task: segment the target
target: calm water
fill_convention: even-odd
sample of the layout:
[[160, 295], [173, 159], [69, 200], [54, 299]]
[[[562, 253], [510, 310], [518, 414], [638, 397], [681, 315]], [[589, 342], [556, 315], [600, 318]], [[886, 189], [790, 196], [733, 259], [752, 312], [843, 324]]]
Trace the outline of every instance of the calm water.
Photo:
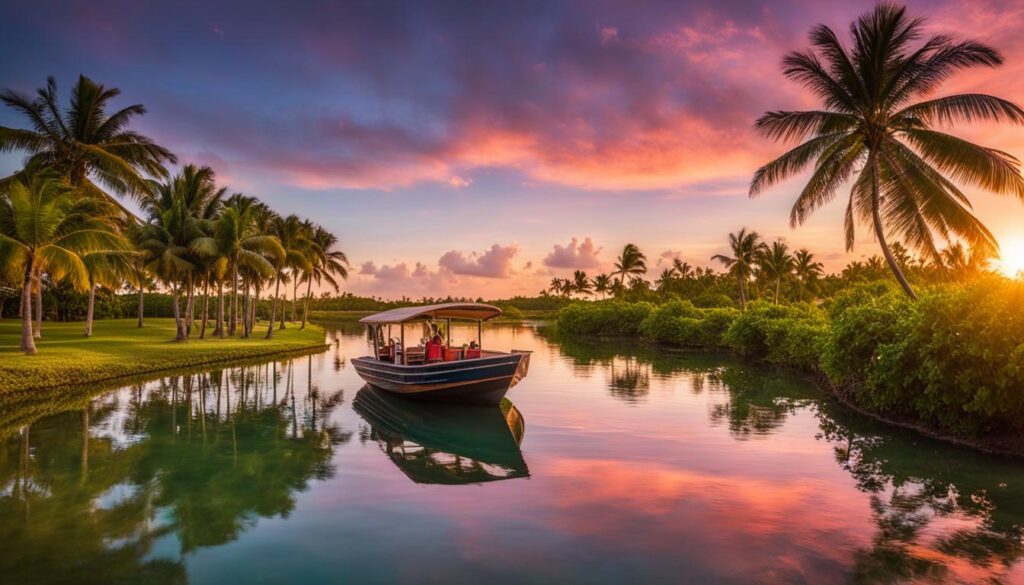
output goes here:
[[540, 325], [487, 328], [484, 346], [534, 350], [530, 374], [501, 409], [427, 409], [366, 391], [347, 361], [366, 352], [359, 328], [331, 328], [332, 350], [312, 357], [175, 376], [54, 402], [27, 400], [0, 408], [0, 583], [228, 583], [429, 582], [748, 583], [1023, 582], [1021, 526], [1024, 521], [1024, 463], [983, 456], [879, 427], [833, 405], [807, 383], [721, 356], [665, 352], [625, 344], [558, 341]]

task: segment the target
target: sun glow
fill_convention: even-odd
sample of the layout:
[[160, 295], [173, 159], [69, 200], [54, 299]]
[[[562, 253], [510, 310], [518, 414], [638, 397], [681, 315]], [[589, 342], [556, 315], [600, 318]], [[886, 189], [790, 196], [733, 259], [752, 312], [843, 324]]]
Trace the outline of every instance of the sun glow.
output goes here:
[[1024, 238], [1013, 238], [1000, 243], [1000, 257], [997, 264], [999, 271], [1010, 277], [1020, 277], [1024, 278]]

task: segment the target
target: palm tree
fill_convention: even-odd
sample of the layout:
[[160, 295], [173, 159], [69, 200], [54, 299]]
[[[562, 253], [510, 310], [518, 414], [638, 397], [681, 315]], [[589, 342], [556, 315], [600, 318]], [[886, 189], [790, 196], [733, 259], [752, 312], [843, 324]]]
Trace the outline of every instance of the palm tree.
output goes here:
[[915, 47], [911, 45], [923, 35], [923, 19], [908, 17], [903, 7], [882, 3], [850, 25], [854, 45], [848, 50], [830, 28], [821, 24], [810, 31], [811, 50], [787, 54], [783, 62], [785, 76], [813, 91], [824, 105], [817, 111], [775, 111], [767, 113], [756, 122], [756, 129], [771, 140], [806, 141], [761, 168], [754, 175], [749, 194], [755, 197], [777, 182], [796, 175], [813, 162], [814, 171], [791, 210], [791, 225], [801, 225], [812, 212], [833, 199], [842, 185], [853, 178], [844, 224], [847, 251], [853, 248], [856, 222], [871, 225], [890, 270], [910, 297], [917, 298], [887, 244], [887, 233], [899, 234], [906, 244], [937, 260], [936, 234], [944, 239], [962, 239], [977, 249], [997, 249], [993, 236], [970, 211], [970, 202], [956, 183], [980, 187], [993, 192], [1024, 197], [1024, 178], [1020, 176], [1018, 160], [1006, 153], [980, 146], [932, 128], [937, 124], [980, 121], [1024, 123], [1024, 110], [1009, 101], [985, 94], [959, 94], [918, 100], [935, 92], [943, 81], [962, 69], [978, 66], [995, 67], [1004, 61], [998, 50], [976, 41], [955, 42], [945, 35], [931, 36]]
[[739, 298], [741, 310], [746, 308], [746, 284], [749, 279], [757, 260], [758, 253], [763, 245], [757, 232], [747, 232], [745, 227], [738, 232], [729, 234], [729, 244], [733, 257], [720, 254], [712, 256], [711, 260], [718, 260], [737, 278], [739, 290]]
[[[246, 268], [258, 274], [270, 275], [274, 272], [272, 263], [267, 257], [275, 258], [283, 256], [284, 252], [277, 238], [270, 234], [261, 232], [257, 222], [259, 214], [267, 208], [254, 199], [236, 193], [228, 201], [220, 216], [215, 233], [218, 248], [227, 260], [232, 288], [232, 296], [229, 314], [228, 335], [234, 335], [239, 314], [238, 309], [238, 293], [239, 271]], [[223, 319], [223, 280], [218, 280], [218, 323], [214, 334], [220, 337], [224, 336]]]
[[800, 288], [799, 294], [800, 300], [802, 300], [804, 291], [810, 287], [815, 281], [823, 275], [823, 267], [822, 263], [815, 261], [814, 256], [809, 250], [802, 248], [795, 253], [795, 262], [794, 273], [799, 284]]
[[[289, 270], [293, 275], [300, 270], [310, 271], [313, 267], [305, 255], [311, 244], [302, 228], [302, 223], [296, 215], [290, 215], [284, 218], [276, 215], [271, 222], [271, 229], [273, 234], [279, 241], [284, 253], [274, 259], [274, 270], [275, 292], [272, 302], [270, 320], [266, 336], [267, 340], [272, 337], [278, 301], [280, 294], [280, 284], [291, 276], [284, 271]], [[283, 305], [279, 329], [285, 329]]]
[[624, 248], [622, 253], [614, 265], [615, 271], [613, 274], [619, 275], [619, 285], [622, 286], [625, 276], [641, 275], [647, 272], [646, 258], [636, 245], [628, 242]]
[[593, 280], [593, 284], [595, 292], [602, 295], [604, 299], [606, 295], [609, 292], [612, 280], [608, 274], [598, 274]]
[[566, 294], [565, 288], [562, 279], [558, 277], [553, 277], [549, 285], [549, 289], [552, 293], [557, 295], [562, 296]]
[[87, 271], [89, 288], [88, 292], [86, 322], [83, 334], [87, 337], [92, 336], [94, 316], [96, 291], [99, 286], [104, 286], [114, 289], [119, 288], [132, 272], [132, 258], [135, 254], [127, 250], [127, 242], [122, 241], [117, 243], [119, 249], [96, 251], [81, 256]]
[[665, 268], [661, 273], [659, 277], [655, 282], [657, 289], [662, 292], [668, 289], [676, 278], [676, 272], [674, 268]]
[[[58, 102], [56, 82], [52, 76], [48, 78], [46, 87], [37, 90], [35, 100], [9, 89], [0, 92], [0, 101], [24, 116], [31, 125], [32, 130], [0, 127], [0, 152], [23, 150], [30, 154], [25, 168], [52, 168], [84, 195], [107, 197], [94, 180], [118, 195], [142, 196], [151, 190], [145, 176], [166, 177], [163, 163], [176, 163], [174, 155], [147, 137], [127, 129], [129, 122], [147, 111], [141, 104], [131, 105], [108, 115], [107, 110], [110, 101], [121, 93], [118, 89], [105, 87], [81, 75], [72, 91], [69, 107], [63, 110]], [[13, 177], [9, 177], [1, 182], [10, 182]]]
[[592, 292], [591, 283], [584, 271], [576, 270], [573, 275], [573, 279], [571, 283], [571, 290], [582, 295], [587, 296], [594, 293]]
[[0, 256], [6, 258], [6, 269], [17, 272], [22, 286], [21, 303], [22, 326], [21, 337], [21, 350], [28, 355], [37, 352], [33, 336], [31, 301], [33, 276], [45, 269], [53, 280], [65, 279], [77, 289], [84, 290], [89, 286], [88, 272], [82, 254], [107, 249], [116, 249], [120, 244], [113, 227], [110, 205], [93, 197], [83, 197], [54, 177], [37, 174], [21, 174], [18, 180], [9, 182], [6, 196], [0, 199]]
[[973, 250], [968, 251], [961, 242], [955, 242], [942, 251], [943, 262], [942, 266], [946, 269], [962, 277], [978, 274], [986, 270], [992, 257], [980, 252]]
[[765, 275], [775, 281], [774, 294], [774, 303], [778, 304], [780, 289], [782, 280], [792, 275], [795, 267], [795, 259], [789, 252], [788, 245], [779, 240], [772, 243], [770, 247], [762, 246], [757, 255], [756, 262], [758, 266]]
[[347, 281], [349, 262], [344, 252], [332, 249], [337, 245], [337, 237], [320, 226], [315, 226], [312, 236], [312, 249], [315, 253], [312, 259], [312, 271], [305, 273], [304, 278], [307, 285], [303, 310], [302, 323], [299, 329], [304, 329], [308, 316], [308, 307], [311, 294], [311, 285], [314, 280], [319, 285], [323, 280], [329, 283], [337, 294], [341, 289], [335, 276]]
[[689, 279], [693, 274], [693, 267], [679, 258], [673, 258], [673, 269], [680, 279]]

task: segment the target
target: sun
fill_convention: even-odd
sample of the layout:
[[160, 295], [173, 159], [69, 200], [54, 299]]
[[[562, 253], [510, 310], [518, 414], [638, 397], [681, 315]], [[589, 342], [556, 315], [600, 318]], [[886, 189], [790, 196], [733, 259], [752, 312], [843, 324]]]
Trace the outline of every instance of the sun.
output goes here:
[[1016, 277], [1020, 276], [1024, 277], [1024, 238], [1012, 238], [1004, 241], [1000, 243], [1000, 256], [996, 263], [998, 270], [1009, 277]]

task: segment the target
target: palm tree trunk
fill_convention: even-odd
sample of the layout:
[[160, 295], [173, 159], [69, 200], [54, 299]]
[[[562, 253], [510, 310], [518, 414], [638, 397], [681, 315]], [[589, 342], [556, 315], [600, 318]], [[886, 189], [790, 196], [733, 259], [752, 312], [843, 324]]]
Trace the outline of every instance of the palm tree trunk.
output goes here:
[[253, 305], [251, 311], [251, 321], [253, 329], [255, 328], [255, 325], [258, 319], [258, 311], [259, 307], [258, 305], [260, 298], [261, 289], [258, 279], [254, 282], [254, 300]]
[[267, 334], [266, 333], [265, 339], [271, 339], [273, 332], [276, 314], [277, 301], [279, 292], [280, 280], [279, 274], [275, 279], [275, 293], [271, 305], [271, 311]]
[[201, 321], [201, 328], [199, 338], [204, 340], [208, 321], [208, 311], [209, 289], [209, 272], [204, 280], [204, 286]]
[[178, 287], [176, 284], [172, 287], [173, 312], [176, 325], [176, 336], [175, 341], [186, 341], [187, 337], [180, 311], [180, 303], [179, 305], [180, 295]]
[[220, 338], [224, 338], [224, 305], [223, 284], [222, 279], [218, 279], [218, 295], [217, 314], [215, 330], [213, 336]]
[[42, 337], [42, 322], [43, 318], [42, 295], [42, 277], [41, 270], [38, 270], [35, 276], [36, 286], [35, 292], [36, 300], [34, 308], [36, 325], [33, 334], [37, 339]]
[[745, 277], [739, 274], [737, 274], [739, 285], [739, 301], [740, 299], [741, 310], [745, 310], [746, 300], [746, 296]]
[[917, 297], [896, 261], [886, 241], [880, 214], [880, 200], [878, 178], [878, 167], [877, 160], [873, 154], [870, 161], [872, 176], [872, 217], [875, 234], [887, 262], [895, 277], [910, 299], [917, 300]]
[[31, 305], [32, 293], [32, 260], [30, 257], [26, 263], [27, 265], [23, 282], [21, 302], [21, 315], [22, 319], [21, 338], [21, 349], [25, 354], [34, 355], [37, 351], [34, 340], [33, 329]]
[[774, 304], [778, 305], [779, 299], [781, 281], [781, 278], [777, 278], [776, 281], [775, 293], [774, 298]]
[[138, 322], [137, 324], [138, 328], [142, 328], [144, 325], [144, 291], [143, 287], [140, 282], [139, 290], [138, 307]]
[[303, 330], [307, 322], [308, 314], [308, 308], [311, 292], [311, 278], [307, 280], [307, 289], [305, 297], [302, 320], [300, 330]]
[[85, 337], [90, 337], [92, 335], [95, 301], [95, 297], [97, 285], [92, 283], [89, 290], [88, 297], [86, 321], [84, 333]]
[[293, 284], [293, 295], [291, 311], [291, 322], [295, 323], [296, 319], [297, 295], [297, 290], [299, 285], [299, 281], [296, 274], [295, 280]]
[[286, 308], [285, 304], [287, 300], [287, 292], [285, 292], [284, 297], [282, 301], [282, 310], [280, 316], [279, 326], [279, 330], [284, 330], [286, 327], [285, 322]]
[[243, 286], [243, 299], [242, 322], [242, 338], [248, 338], [251, 332], [251, 325], [250, 316], [251, 312], [249, 283], [245, 282]]
[[232, 336], [236, 333], [236, 323], [238, 307], [237, 305], [238, 285], [238, 271], [237, 258], [232, 263], [232, 295], [228, 328], [228, 334]]
[[186, 335], [190, 337], [194, 313], [193, 314], [194, 282], [192, 273], [187, 274], [186, 287], [185, 324]]

